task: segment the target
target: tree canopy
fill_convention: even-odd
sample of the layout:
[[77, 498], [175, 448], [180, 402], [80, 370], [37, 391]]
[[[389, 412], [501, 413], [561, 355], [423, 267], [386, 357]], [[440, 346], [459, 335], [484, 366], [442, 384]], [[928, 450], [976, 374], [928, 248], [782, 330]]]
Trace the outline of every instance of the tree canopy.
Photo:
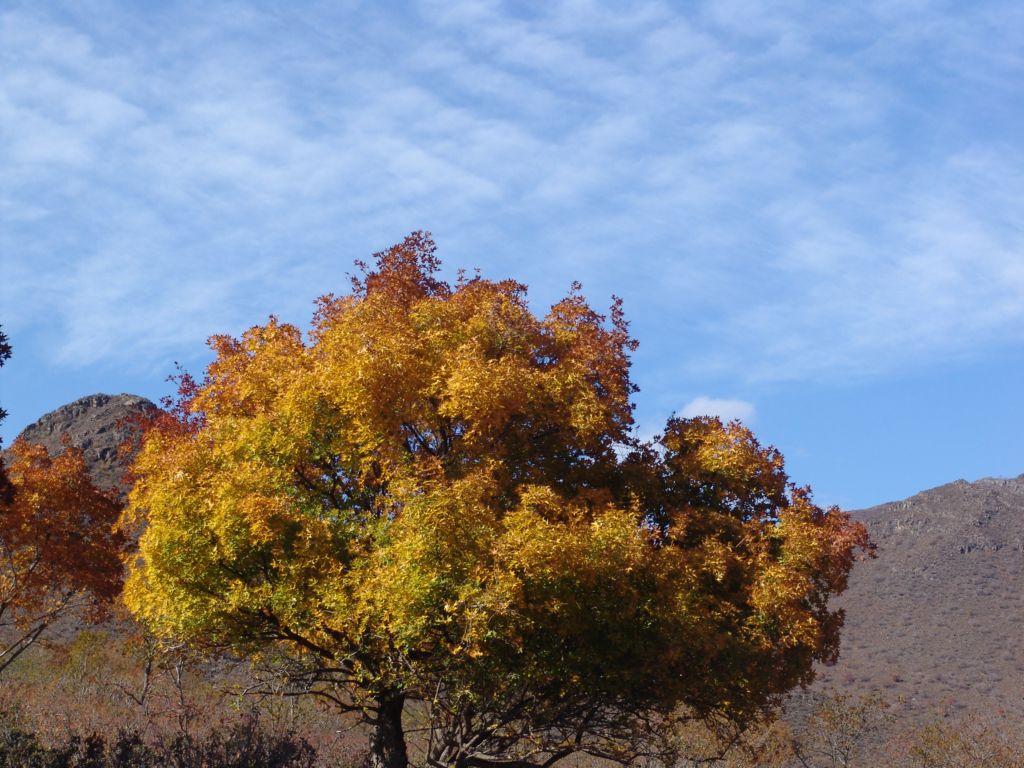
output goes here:
[[[86, 618], [100, 618], [122, 588], [124, 535], [114, 529], [123, 507], [111, 496], [97, 488], [90, 478], [82, 453], [65, 439], [62, 455], [51, 457], [43, 446], [30, 444], [18, 438], [7, 452], [10, 467], [0, 453], [0, 674], [36, 642], [47, 629], [65, 615], [75, 612]], [[12, 349], [6, 336], [0, 327], [0, 368], [11, 357]], [[0, 408], [0, 422], [8, 415]]]
[[636, 348], [617, 299], [606, 317], [590, 308], [577, 285], [542, 318], [531, 312], [523, 284], [476, 277], [446, 284], [430, 236], [417, 232], [362, 267], [348, 295], [321, 297], [308, 334], [275, 318], [236, 337], [213, 336], [214, 359], [199, 382], [184, 374], [178, 406], [149, 431], [135, 465], [128, 515], [147, 523], [124, 595], [129, 606], [157, 635], [249, 655], [279, 673], [291, 693], [310, 692], [363, 715], [372, 726], [371, 751], [375, 765], [402, 768], [408, 760], [402, 713], [413, 700], [429, 731], [423, 762], [434, 765], [550, 764], [578, 750], [625, 761], [632, 739], [652, 717], [677, 712], [744, 723], [788, 690], [811, 679], [813, 661], [835, 658], [842, 615], [828, 608], [827, 599], [843, 590], [857, 550], [869, 545], [864, 529], [838, 510], [814, 506], [809, 491], [790, 484], [779, 452], [762, 446], [745, 427], [713, 418], [670, 419], [662, 436], [646, 445], [632, 436], [630, 353]]
[[74, 611], [87, 618], [101, 618], [107, 606], [122, 590], [124, 536], [113, 530], [122, 508], [112, 496], [96, 488], [89, 477], [81, 451], [66, 443], [60, 456], [51, 457], [43, 446], [29, 444], [20, 439], [13, 443], [9, 452], [12, 458], [8, 471], [11, 492], [0, 503], [0, 673], [10, 665], [60, 618]]

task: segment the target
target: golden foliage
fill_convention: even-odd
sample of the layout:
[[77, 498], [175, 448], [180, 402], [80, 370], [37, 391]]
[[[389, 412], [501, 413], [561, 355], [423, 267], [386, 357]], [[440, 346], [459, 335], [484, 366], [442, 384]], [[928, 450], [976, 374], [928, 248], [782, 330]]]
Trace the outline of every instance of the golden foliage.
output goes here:
[[148, 522], [125, 594], [129, 607], [160, 635], [271, 656], [289, 648], [331, 667], [330, 683], [349, 687], [355, 707], [396, 693], [433, 702], [472, 702], [473, 712], [509, 706], [529, 692], [533, 712], [557, 719], [570, 701], [625, 713], [685, 703], [698, 712], [750, 718], [779, 694], [810, 679], [812, 661], [835, 656], [841, 615], [828, 611], [826, 598], [842, 590], [856, 550], [867, 545], [865, 531], [838, 511], [814, 507], [808, 492], [789, 485], [779, 452], [761, 447], [746, 428], [712, 419], [670, 420], [660, 444], [640, 445], [633, 438], [629, 353], [635, 348], [617, 300], [608, 318], [593, 311], [575, 288], [543, 318], [530, 312], [524, 285], [463, 278], [453, 287], [439, 280], [432, 242], [419, 233], [380, 255], [347, 296], [321, 298], [308, 337], [274, 318], [237, 338], [213, 337], [216, 358], [199, 384], [186, 377], [176, 419], [158, 421], [137, 460], [129, 513]]

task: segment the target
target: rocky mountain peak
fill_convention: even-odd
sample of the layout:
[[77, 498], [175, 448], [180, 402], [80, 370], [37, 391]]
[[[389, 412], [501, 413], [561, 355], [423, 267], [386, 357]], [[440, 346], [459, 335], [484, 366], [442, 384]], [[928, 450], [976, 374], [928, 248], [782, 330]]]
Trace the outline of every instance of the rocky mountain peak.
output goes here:
[[132, 419], [151, 414], [158, 410], [157, 406], [146, 398], [130, 394], [93, 394], [57, 408], [23, 430], [18, 437], [31, 443], [42, 444], [52, 455], [61, 452], [63, 435], [69, 436], [72, 445], [82, 450], [94, 482], [101, 488], [123, 490], [118, 487], [124, 470], [118, 459], [118, 447], [133, 433]]

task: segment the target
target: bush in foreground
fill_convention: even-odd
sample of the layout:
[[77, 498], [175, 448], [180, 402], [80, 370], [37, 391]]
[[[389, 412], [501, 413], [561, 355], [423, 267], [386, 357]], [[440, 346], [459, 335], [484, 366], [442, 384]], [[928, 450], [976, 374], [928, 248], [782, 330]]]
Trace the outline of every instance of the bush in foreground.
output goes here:
[[238, 724], [221, 733], [214, 732], [202, 738], [179, 736], [166, 741], [147, 743], [137, 731], [123, 731], [111, 738], [98, 734], [82, 735], [72, 734], [56, 745], [44, 744], [37, 735], [19, 725], [15, 717], [0, 714], [0, 768], [313, 768], [316, 764], [316, 753], [308, 743], [292, 735], [270, 735], [260, 730], [255, 721]]

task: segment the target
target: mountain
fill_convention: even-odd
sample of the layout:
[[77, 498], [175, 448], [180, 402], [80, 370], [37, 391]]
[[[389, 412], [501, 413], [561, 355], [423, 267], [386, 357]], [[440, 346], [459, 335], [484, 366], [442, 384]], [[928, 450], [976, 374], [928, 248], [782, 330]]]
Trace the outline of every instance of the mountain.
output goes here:
[[940, 710], [955, 714], [965, 711], [986, 712], [1001, 710], [1018, 717], [1024, 713], [1024, 475], [1013, 479], [985, 479], [970, 483], [961, 480], [926, 491], [903, 501], [884, 504], [853, 514], [866, 524], [878, 548], [878, 558], [856, 565], [847, 591], [837, 602], [847, 613], [839, 663], [821, 670], [815, 688], [827, 686], [888, 697], [903, 696], [906, 709], [923, 714]]
[[133, 420], [150, 415], [158, 410], [157, 406], [145, 398], [129, 394], [112, 395], [94, 394], [65, 405], [45, 415], [22, 431], [19, 437], [29, 442], [43, 444], [52, 455], [62, 450], [62, 436], [67, 435], [74, 446], [82, 449], [86, 463], [94, 482], [105, 490], [118, 488], [124, 469], [123, 464], [118, 459], [118, 451], [121, 444], [134, 433]]

